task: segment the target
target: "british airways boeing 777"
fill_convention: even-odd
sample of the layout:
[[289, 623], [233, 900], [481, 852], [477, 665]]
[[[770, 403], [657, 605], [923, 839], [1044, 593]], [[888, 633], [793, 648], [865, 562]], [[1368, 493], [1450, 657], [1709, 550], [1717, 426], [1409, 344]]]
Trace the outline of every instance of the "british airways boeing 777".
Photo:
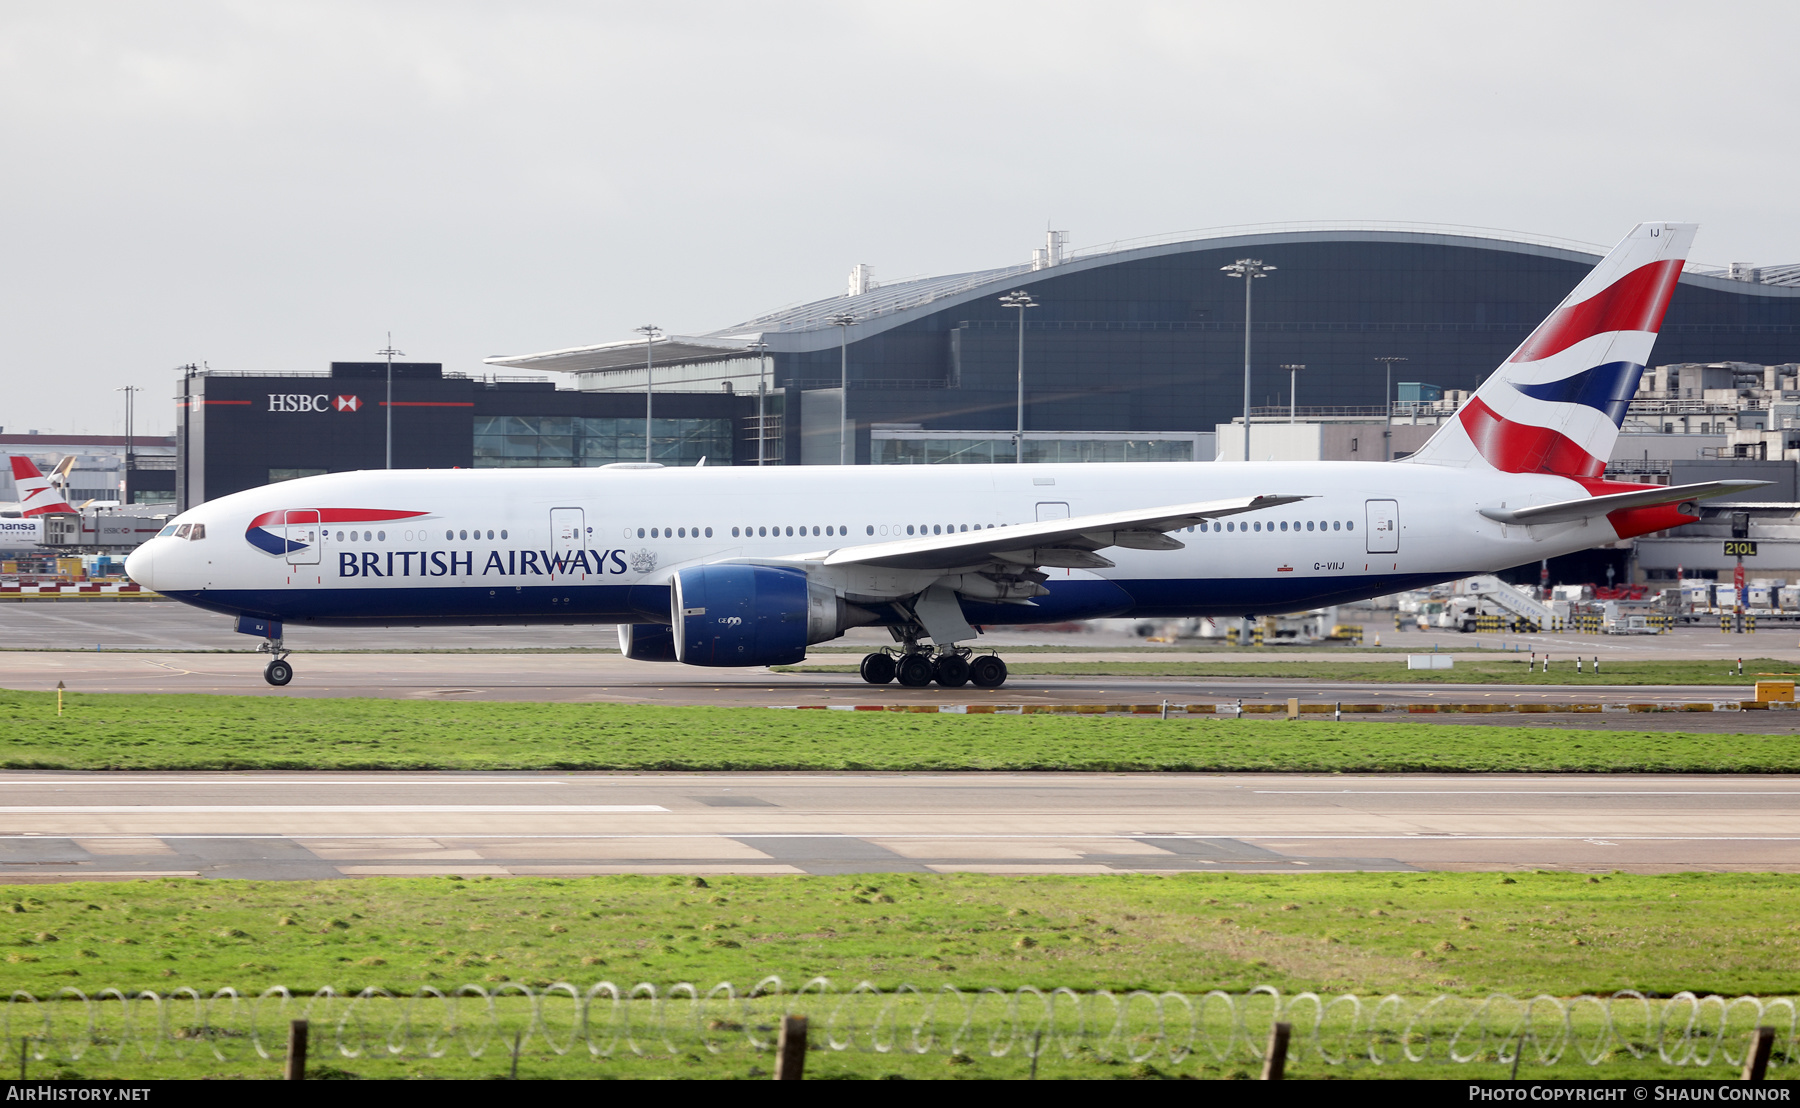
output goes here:
[[627, 656], [711, 667], [783, 665], [856, 626], [888, 627], [897, 646], [865, 657], [861, 675], [872, 683], [1000, 686], [1008, 673], [1000, 657], [971, 651], [976, 626], [1122, 617], [1244, 616], [1313, 609], [1490, 571], [1696, 521], [1696, 501], [1759, 484], [1736, 480], [1675, 487], [1604, 481], [1602, 473], [1682, 268], [1694, 225], [1650, 222], [1633, 228], [1420, 451], [1399, 462], [666, 468], [634, 463], [587, 469], [352, 472], [310, 477], [227, 496], [186, 511], [127, 559], [128, 574], [149, 589], [238, 619], [239, 629], [266, 637], [267, 681], [282, 686], [293, 676], [282, 639], [284, 625], [616, 623]]

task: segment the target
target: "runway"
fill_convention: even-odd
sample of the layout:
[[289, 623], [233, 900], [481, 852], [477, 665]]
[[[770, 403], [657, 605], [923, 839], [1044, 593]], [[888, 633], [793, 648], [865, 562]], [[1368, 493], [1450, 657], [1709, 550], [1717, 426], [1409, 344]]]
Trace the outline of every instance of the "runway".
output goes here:
[[[1297, 679], [1180, 677], [1015, 676], [1001, 689], [869, 686], [852, 674], [775, 673], [766, 669], [716, 670], [633, 661], [614, 654], [324, 654], [294, 657], [297, 675], [289, 686], [274, 689], [261, 678], [262, 660], [255, 655], [0, 651], [0, 688], [47, 691], [61, 683], [71, 691], [105, 693], [191, 693], [310, 698], [367, 697], [447, 701], [480, 700], [736, 707], [907, 705], [1188, 704], [1271, 703], [1297, 696], [1308, 704], [1519, 703], [1562, 705], [1625, 701], [1667, 703], [1754, 698], [1753, 674], [1740, 686], [1611, 686], [1597, 683], [1560, 686], [1363, 684]], [[1607, 729], [1790, 733], [1800, 727], [1800, 713], [1734, 712], [1584, 714], [1564, 721], [1584, 728]], [[1403, 712], [1361, 718], [1520, 726], [1521, 715], [1409, 716]], [[1067, 655], [1019, 655], [1021, 662]]]
[[13, 772], [1, 775], [0, 878], [9, 883], [169, 876], [288, 879], [398, 875], [835, 874], [872, 872], [1111, 873], [1516, 870], [1629, 871], [1800, 871], [1800, 777], [1116, 775], [1090, 774], [383, 774], [261, 773], [177, 774]]

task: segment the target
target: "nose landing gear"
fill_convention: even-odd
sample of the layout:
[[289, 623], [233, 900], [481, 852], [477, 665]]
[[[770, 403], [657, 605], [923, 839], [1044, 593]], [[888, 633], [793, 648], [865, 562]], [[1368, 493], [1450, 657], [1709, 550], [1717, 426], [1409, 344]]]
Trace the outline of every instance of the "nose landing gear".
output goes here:
[[936, 651], [914, 645], [897, 656], [882, 650], [864, 657], [859, 668], [862, 679], [871, 685], [882, 685], [896, 680], [902, 687], [923, 688], [935, 682], [942, 688], [957, 688], [969, 683], [981, 688], [998, 688], [1006, 682], [1008, 671], [1005, 662], [996, 655], [975, 655], [969, 650], [952, 647], [940, 648]]
[[270, 685], [278, 687], [287, 685], [292, 679], [294, 674], [293, 667], [286, 660], [288, 654], [279, 638], [266, 639], [259, 647], [259, 651], [267, 652], [273, 656], [265, 668], [264, 678]]

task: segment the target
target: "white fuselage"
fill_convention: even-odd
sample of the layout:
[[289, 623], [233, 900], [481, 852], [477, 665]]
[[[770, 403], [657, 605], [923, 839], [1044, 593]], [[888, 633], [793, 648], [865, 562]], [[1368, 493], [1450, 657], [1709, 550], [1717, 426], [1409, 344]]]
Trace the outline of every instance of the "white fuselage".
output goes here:
[[[971, 622], [1031, 623], [1108, 616], [1237, 616], [1306, 609], [1499, 569], [1615, 540], [1604, 518], [1538, 527], [1501, 524], [1479, 512], [1571, 500], [1588, 494], [1579, 483], [1563, 477], [1410, 464], [1269, 462], [1225, 463], [372, 471], [310, 477], [227, 496], [188, 511], [131, 556], [128, 572], [147, 587], [209, 609], [295, 623], [478, 623], [667, 622], [670, 570], [698, 564], [796, 558], [925, 534], [1249, 495], [1307, 496], [1306, 501], [1235, 516], [1225, 525], [1171, 532], [1185, 550], [1108, 549], [1113, 569], [1046, 569], [1048, 594], [1028, 605], [962, 600]], [[818, 577], [861, 605], [916, 594], [938, 578], [937, 572], [833, 569]], [[204, 525], [202, 540], [175, 537], [181, 525]]]

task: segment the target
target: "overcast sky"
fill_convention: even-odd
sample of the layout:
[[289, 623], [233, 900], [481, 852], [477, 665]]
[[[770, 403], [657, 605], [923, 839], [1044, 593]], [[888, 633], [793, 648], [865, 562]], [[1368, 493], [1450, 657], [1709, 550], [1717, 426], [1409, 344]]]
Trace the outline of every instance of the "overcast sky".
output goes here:
[[900, 3], [202, 2], [0, 3], [0, 427], [116, 434], [123, 424], [118, 386], [141, 384], [140, 431], [171, 430], [173, 367], [192, 360], [219, 370], [322, 370], [329, 361], [371, 358], [389, 331], [411, 358], [479, 372], [482, 357], [620, 339], [647, 321], [676, 332], [713, 330], [787, 303], [837, 294], [857, 261], [883, 280], [1025, 262], [1051, 222], [1078, 247], [1169, 231], [1260, 221], [1362, 219], [1457, 222], [1609, 243], [1639, 219], [1698, 219], [1702, 261], [1800, 262], [1792, 56], [1800, 5], [1668, 3]]

